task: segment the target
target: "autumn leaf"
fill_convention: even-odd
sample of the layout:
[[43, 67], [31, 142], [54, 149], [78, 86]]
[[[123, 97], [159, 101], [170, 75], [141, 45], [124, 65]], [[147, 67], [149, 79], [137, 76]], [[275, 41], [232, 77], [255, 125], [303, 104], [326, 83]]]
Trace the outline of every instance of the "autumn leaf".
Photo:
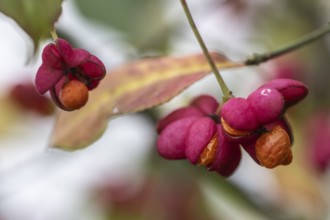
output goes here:
[[56, 21], [61, 13], [61, 6], [62, 0], [4, 0], [0, 0], [0, 12], [1, 12], [15, 20], [20, 27], [31, 37], [33, 41], [35, 46], [37, 46], [40, 40], [46, 36], [53, 27]]
[[[181, 57], [166, 57], [148, 58], [123, 65], [110, 71], [106, 76], [97, 89], [91, 92], [88, 104], [80, 110], [72, 112], [66, 112], [62, 111], [58, 116], [50, 144], [53, 147], [61, 148], [67, 150], [73, 150], [85, 147], [100, 137], [105, 129], [110, 117], [115, 115], [140, 111], [159, 105], [171, 99], [195, 82], [208, 74], [211, 70], [209, 64], [202, 54]], [[234, 67], [238, 65], [230, 61], [222, 55], [217, 53], [212, 53], [212, 56], [218, 68], [225, 68]]]

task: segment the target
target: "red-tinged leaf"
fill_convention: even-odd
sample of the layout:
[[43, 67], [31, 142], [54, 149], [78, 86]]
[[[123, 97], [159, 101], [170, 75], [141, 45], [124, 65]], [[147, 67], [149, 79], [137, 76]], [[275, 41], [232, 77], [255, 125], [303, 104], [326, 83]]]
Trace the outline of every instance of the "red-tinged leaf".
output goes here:
[[[62, 112], [59, 114], [51, 141], [51, 146], [61, 148], [67, 150], [73, 150], [85, 147], [100, 137], [105, 128], [110, 117], [115, 115], [140, 111], [159, 105], [169, 100], [174, 97], [190, 85], [208, 74], [211, 70], [208, 63], [202, 54], [181, 57], [161, 57], [144, 59], [127, 64], [112, 70], [107, 74], [105, 78], [96, 89], [91, 92], [89, 100], [86, 106], [79, 110], [74, 112]], [[225, 68], [236, 67], [241, 64], [236, 64], [230, 61], [222, 55], [217, 53], [212, 53], [213, 58], [219, 68]]]

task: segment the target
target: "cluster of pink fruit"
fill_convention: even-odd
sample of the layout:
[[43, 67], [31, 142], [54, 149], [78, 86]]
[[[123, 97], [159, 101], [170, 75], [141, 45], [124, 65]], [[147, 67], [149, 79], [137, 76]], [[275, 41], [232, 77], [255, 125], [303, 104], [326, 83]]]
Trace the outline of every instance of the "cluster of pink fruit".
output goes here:
[[[157, 129], [159, 136], [157, 144], [159, 153], [166, 159], [188, 159], [192, 164], [205, 165], [208, 170], [215, 171], [226, 177], [231, 175], [239, 165], [241, 158], [241, 147], [245, 149], [259, 165], [269, 168], [273, 168], [279, 165], [286, 165], [291, 163], [292, 159], [291, 147], [293, 139], [292, 131], [284, 115], [286, 109], [292, 106], [304, 98], [309, 91], [304, 84], [298, 81], [287, 79], [277, 79], [264, 84], [253, 92], [246, 98], [231, 98], [221, 106], [216, 99], [208, 95], [202, 95], [194, 99], [189, 106], [178, 109], [160, 120]], [[75, 49], [66, 41], [62, 39], [56, 39], [55, 44], [51, 43], [44, 48], [42, 55], [43, 64], [39, 67], [35, 80], [38, 92], [43, 94], [49, 91], [55, 104], [65, 110], [70, 111], [78, 109], [85, 105], [88, 99], [88, 91], [94, 89], [104, 77], [106, 72], [104, 65], [97, 57], [82, 49]]]
[[64, 39], [57, 39], [55, 43], [48, 44], [44, 49], [42, 55], [42, 64], [39, 68], [35, 80], [36, 88], [41, 95], [49, 91], [54, 102], [57, 106], [65, 110], [70, 111], [78, 109], [85, 105], [88, 100], [88, 91], [96, 88], [100, 81], [100, 80], [104, 78], [106, 71], [104, 64], [95, 56], [91, 54], [87, 51], [79, 48], [75, 49]]
[[273, 168], [279, 165], [286, 165], [291, 163], [292, 159], [292, 153], [291, 148], [293, 137], [289, 124], [284, 116], [285, 110], [303, 99], [307, 95], [308, 90], [304, 84], [298, 81], [287, 79], [276, 79], [263, 85], [253, 92], [246, 98], [232, 98], [220, 106], [216, 99], [207, 95], [202, 95], [194, 99], [188, 107], [184, 107], [176, 110], [160, 120], [157, 129], [159, 135], [157, 143], [157, 147], [160, 155], [167, 159], [186, 159], [195, 165], [205, 165], [209, 171], [216, 171], [221, 175], [226, 177], [231, 175], [235, 171], [239, 164], [241, 159], [241, 145], [259, 165], [269, 168]]

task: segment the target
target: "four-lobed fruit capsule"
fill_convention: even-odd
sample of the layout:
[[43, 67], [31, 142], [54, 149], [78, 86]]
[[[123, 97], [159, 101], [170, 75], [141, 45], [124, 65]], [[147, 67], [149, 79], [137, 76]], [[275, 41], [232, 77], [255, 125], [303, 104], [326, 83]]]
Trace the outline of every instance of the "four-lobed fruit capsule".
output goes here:
[[[45, 47], [42, 53], [42, 63], [37, 72], [35, 82], [36, 87], [40, 94], [43, 94], [49, 91], [53, 100], [56, 105], [64, 110], [70, 111], [78, 109], [85, 105], [88, 98], [88, 93], [86, 96], [86, 91], [94, 89], [104, 77], [106, 72], [104, 65], [98, 58], [87, 51], [79, 48], [73, 48], [66, 40], [58, 38], [55, 42], [55, 44], [51, 43]], [[80, 97], [81, 99], [79, 103], [75, 101], [76, 104], [73, 104], [73, 98], [77, 98]], [[73, 94], [69, 94], [70, 91]]]
[[181, 108], [173, 112], [159, 121], [157, 129], [159, 136], [157, 143], [158, 152], [165, 158], [170, 159], [186, 159], [195, 165], [204, 165], [208, 170], [215, 171], [226, 177], [232, 174], [238, 166], [241, 158], [240, 146], [242, 146], [258, 164], [267, 168], [273, 168], [280, 165], [286, 165], [292, 162], [292, 152], [291, 147], [293, 140], [292, 132], [289, 124], [284, 115], [286, 109], [302, 100], [308, 93], [307, 87], [302, 83], [294, 80], [282, 79], [278, 79], [269, 82], [263, 85], [250, 94], [247, 98], [232, 98], [225, 103], [221, 107], [220, 113], [215, 112], [219, 109], [219, 104], [213, 97], [205, 95], [199, 96], [191, 102], [190, 106]]

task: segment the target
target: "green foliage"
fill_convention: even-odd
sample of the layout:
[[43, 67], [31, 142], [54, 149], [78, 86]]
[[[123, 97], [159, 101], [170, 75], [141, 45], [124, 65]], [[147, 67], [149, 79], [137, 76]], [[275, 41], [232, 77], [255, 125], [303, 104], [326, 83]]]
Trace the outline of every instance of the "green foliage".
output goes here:
[[92, 2], [89, 0], [76, 0], [77, 6], [85, 16], [95, 21], [102, 23], [122, 32], [127, 40], [133, 45], [140, 50], [165, 50], [167, 38], [169, 34], [168, 30], [169, 28], [164, 22], [163, 11], [163, 4], [161, 0], [116, 0], [95, 0]]
[[27, 0], [0, 0], [0, 12], [1, 12], [15, 20], [20, 27], [32, 38], [33, 42], [36, 47], [41, 39], [46, 37], [49, 33], [49, 31], [53, 28], [54, 24], [60, 15], [61, 13], [61, 6], [62, 0]]

